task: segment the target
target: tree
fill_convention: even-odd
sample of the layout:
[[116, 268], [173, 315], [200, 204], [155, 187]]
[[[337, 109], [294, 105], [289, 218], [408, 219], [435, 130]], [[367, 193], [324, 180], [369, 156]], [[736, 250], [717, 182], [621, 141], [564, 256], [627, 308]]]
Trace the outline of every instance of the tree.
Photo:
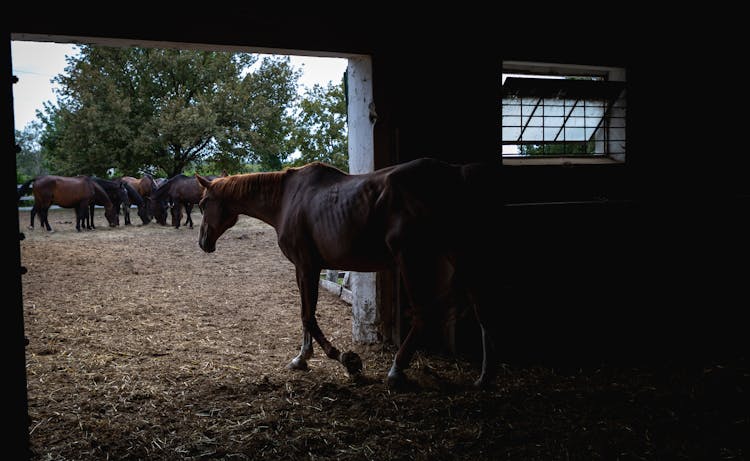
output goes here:
[[96, 46], [82, 46], [79, 55], [69, 58], [65, 73], [53, 79], [58, 85], [57, 106], [46, 104], [42, 119], [46, 126], [42, 144], [60, 174], [93, 174], [105, 177], [112, 168], [119, 174], [134, 175], [144, 171], [172, 176], [208, 160], [232, 172], [248, 161], [265, 162], [269, 168], [278, 165], [291, 153], [284, 140], [290, 137], [290, 122], [286, 112], [294, 103], [299, 72], [292, 69], [288, 57], [263, 58], [255, 72], [248, 71], [257, 61], [255, 54], [143, 48], [115, 48]]
[[301, 155], [294, 163], [298, 165], [316, 161], [326, 162], [348, 172], [347, 112], [343, 79], [339, 84], [330, 83], [324, 87], [317, 84], [307, 91], [301, 102], [293, 140], [295, 146]]
[[36, 120], [30, 123], [21, 131], [15, 129], [15, 136], [16, 142], [20, 148], [16, 158], [17, 171], [17, 182], [22, 183], [39, 175], [46, 174], [47, 170], [42, 153], [42, 149], [39, 143], [43, 131], [43, 127], [40, 121]]

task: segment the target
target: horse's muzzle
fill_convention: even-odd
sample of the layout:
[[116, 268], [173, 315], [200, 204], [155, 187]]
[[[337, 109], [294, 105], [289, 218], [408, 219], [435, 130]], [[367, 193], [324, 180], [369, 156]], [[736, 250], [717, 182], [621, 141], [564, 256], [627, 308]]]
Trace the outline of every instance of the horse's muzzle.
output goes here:
[[201, 249], [205, 252], [210, 253], [215, 251], [215, 243], [209, 243], [205, 235], [201, 235], [199, 239], [199, 245]]

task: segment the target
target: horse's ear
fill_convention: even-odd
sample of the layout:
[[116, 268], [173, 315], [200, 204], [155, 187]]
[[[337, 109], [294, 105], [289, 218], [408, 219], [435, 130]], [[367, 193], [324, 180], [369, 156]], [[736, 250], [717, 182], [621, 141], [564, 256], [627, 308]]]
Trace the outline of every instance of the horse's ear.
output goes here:
[[204, 177], [196, 173], [195, 172], [195, 176], [200, 185], [207, 189], [209, 185], [210, 185], [211, 181]]

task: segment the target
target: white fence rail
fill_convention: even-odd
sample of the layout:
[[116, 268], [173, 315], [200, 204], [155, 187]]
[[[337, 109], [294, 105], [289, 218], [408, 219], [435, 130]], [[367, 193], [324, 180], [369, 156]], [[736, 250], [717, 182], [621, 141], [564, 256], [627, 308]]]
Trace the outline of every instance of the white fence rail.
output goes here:
[[[328, 291], [334, 294], [347, 303], [352, 305], [353, 297], [349, 281], [350, 279], [350, 272], [341, 272], [333, 270], [335, 271], [326, 271], [330, 274], [331, 273], [335, 274], [335, 281], [328, 278], [330, 277], [322, 278], [320, 280], [320, 285]], [[340, 285], [338, 282], [338, 278], [340, 278], [343, 277], [343, 281]]]

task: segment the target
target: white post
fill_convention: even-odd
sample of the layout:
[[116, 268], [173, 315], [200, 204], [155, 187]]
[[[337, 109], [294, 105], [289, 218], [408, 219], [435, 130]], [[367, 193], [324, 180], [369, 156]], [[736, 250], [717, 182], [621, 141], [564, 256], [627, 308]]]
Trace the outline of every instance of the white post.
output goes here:
[[[376, 119], [372, 89], [372, 66], [370, 57], [349, 58], [347, 70], [348, 104], [348, 143], [349, 169], [351, 174], [367, 173], [374, 171], [374, 152], [373, 129]], [[350, 277], [352, 297], [352, 326], [353, 340], [358, 343], [375, 343], [381, 340], [378, 330], [379, 318], [376, 300], [376, 274], [351, 272]]]

